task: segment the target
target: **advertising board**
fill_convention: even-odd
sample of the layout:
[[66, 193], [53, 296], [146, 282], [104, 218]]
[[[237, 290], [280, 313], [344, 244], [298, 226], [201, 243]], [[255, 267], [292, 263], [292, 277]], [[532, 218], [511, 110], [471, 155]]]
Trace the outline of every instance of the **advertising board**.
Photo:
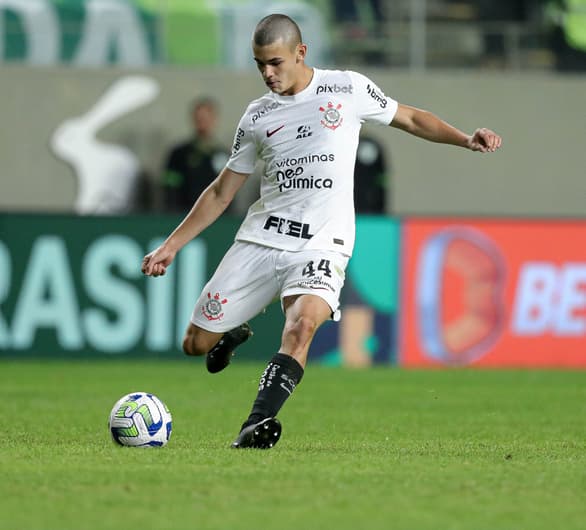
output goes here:
[[[139, 269], [144, 254], [153, 249], [176, 225], [181, 217], [165, 215], [98, 216], [2, 214], [0, 218], [0, 356], [20, 357], [45, 357], [126, 356], [181, 358], [181, 341], [196, 299], [233, 239], [240, 220], [224, 216], [183, 248], [163, 278], [145, 278]], [[394, 358], [399, 236], [399, 223], [395, 220], [379, 217], [357, 218], [356, 252], [348, 267], [342, 301], [343, 321], [327, 323], [318, 331], [310, 352], [310, 360], [327, 364], [364, 365], [393, 362]], [[280, 303], [274, 303], [250, 322], [256, 336], [237, 350], [243, 360], [268, 359], [279, 349], [283, 319]]]
[[403, 228], [402, 285], [402, 316], [400, 347], [400, 363], [405, 366], [471, 365], [484, 366], [569, 367], [586, 367], [586, 221], [558, 221], [411, 219], [406, 221]]
[[[150, 215], [114, 217], [3, 214], [0, 218], [0, 354], [15, 357], [59, 356], [64, 357], [103, 355], [117, 357], [132, 355], [180, 358], [182, 338], [198, 295], [224, 253], [231, 244], [239, 223], [238, 219], [223, 218], [183, 248], [165, 276], [157, 278], [145, 278], [140, 269], [143, 256], [155, 247], [178, 223], [180, 217], [165, 215]], [[274, 305], [254, 323], [268, 344], [278, 344], [280, 340], [280, 309]], [[241, 349], [251, 356], [265, 356], [270, 354], [256, 346], [247, 344]]]

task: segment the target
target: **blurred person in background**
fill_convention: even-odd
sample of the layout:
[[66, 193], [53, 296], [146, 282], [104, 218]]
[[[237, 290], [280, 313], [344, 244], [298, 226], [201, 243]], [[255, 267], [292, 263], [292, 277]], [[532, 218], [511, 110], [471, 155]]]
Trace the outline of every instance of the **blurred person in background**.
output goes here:
[[402, 104], [384, 94], [374, 82], [358, 72], [318, 69], [305, 64], [307, 50], [297, 24], [286, 15], [275, 14], [265, 17], [257, 24], [252, 41], [254, 59], [263, 80], [269, 91], [248, 106], [237, 127], [231, 157], [216, 179], [196, 201], [189, 213], [161, 245], [143, 258], [141, 269], [145, 275], [157, 277], [164, 274], [182, 248], [215, 221], [226, 209], [261, 159], [265, 162], [260, 199], [250, 207], [232, 245], [197, 300], [183, 342], [183, 349], [187, 355], [206, 356], [207, 370], [215, 374], [229, 365], [234, 349], [252, 335], [247, 321], [259, 313], [276, 298], [280, 299], [285, 318], [280, 346], [261, 375], [256, 400], [231, 447], [267, 449], [275, 445], [281, 436], [281, 422], [275, 417], [303, 378], [309, 347], [317, 329], [327, 320], [340, 320], [339, 299], [355, 238], [355, 220], [353, 199], [354, 169], [360, 131], [363, 121], [393, 127], [423, 139], [485, 153], [495, 152], [501, 145], [501, 137], [485, 127], [466, 134], [429, 112]]
[[192, 207], [194, 202], [216, 177], [229, 158], [229, 150], [217, 140], [216, 134], [219, 112], [219, 107], [216, 101], [209, 97], [202, 97], [194, 100], [191, 105], [189, 114], [192, 131], [192, 137], [172, 147], [166, 157], [162, 181], [164, 210], [170, 213], [184, 213]]
[[373, 136], [366, 134], [361, 134], [359, 138], [354, 175], [354, 198], [355, 212], [359, 214], [374, 214], [383, 215], [389, 212], [388, 204], [391, 172], [390, 164], [386, 161], [385, 149], [382, 143]]

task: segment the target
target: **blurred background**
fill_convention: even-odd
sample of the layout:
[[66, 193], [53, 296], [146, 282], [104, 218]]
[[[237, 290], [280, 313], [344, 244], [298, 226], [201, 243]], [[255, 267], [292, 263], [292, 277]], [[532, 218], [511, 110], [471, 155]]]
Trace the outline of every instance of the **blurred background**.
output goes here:
[[[198, 293], [230, 243], [238, 225], [258, 193], [259, 167], [223, 218], [184, 250], [173, 271], [164, 279], [143, 279], [139, 269], [141, 257], [173, 228], [227, 159], [238, 120], [250, 101], [266, 91], [251, 57], [250, 37], [257, 20], [275, 11], [291, 15], [302, 28], [310, 66], [357, 70], [371, 77], [388, 95], [401, 102], [430, 110], [465, 131], [488, 126], [503, 135], [503, 149], [489, 157], [421, 141], [390, 128], [364, 126], [356, 164], [357, 248], [348, 270], [341, 322], [324, 326], [312, 347], [311, 358], [317, 362], [363, 366], [392, 363], [401, 365], [586, 366], [586, 347], [586, 136], [586, 0], [354, 0], [291, 0], [278, 2], [243, 0], [0, 0], [0, 356], [142, 356], [179, 357], [178, 344]], [[280, 338], [280, 308], [272, 307], [253, 324], [264, 343], [243, 346], [250, 357], [266, 357]]]

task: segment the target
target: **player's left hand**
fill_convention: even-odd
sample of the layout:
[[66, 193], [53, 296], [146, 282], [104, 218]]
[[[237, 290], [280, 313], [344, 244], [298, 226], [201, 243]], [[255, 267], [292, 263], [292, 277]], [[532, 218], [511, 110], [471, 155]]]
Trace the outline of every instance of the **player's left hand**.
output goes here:
[[474, 151], [478, 151], [483, 153], [496, 151], [501, 146], [502, 140], [500, 136], [490, 129], [484, 128], [478, 128], [468, 140], [468, 148]]
[[169, 250], [165, 245], [161, 245], [160, 247], [145, 256], [142, 263], [141, 270], [145, 275], [155, 277], [164, 275], [168, 266], [171, 264], [175, 256], [175, 252]]

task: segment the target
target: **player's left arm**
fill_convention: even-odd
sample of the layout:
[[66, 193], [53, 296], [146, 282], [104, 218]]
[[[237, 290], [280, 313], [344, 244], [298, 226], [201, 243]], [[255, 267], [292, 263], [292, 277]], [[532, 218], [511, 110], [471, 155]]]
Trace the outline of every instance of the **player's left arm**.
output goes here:
[[501, 137], [490, 129], [482, 128], [477, 129], [472, 135], [468, 135], [455, 127], [449, 124], [430, 112], [407, 105], [399, 104], [397, 111], [390, 125], [394, 127], [429, 141], [460, 146], [474, 151], [487, 152], [495, 152], [501, 145], [502, 141]]

